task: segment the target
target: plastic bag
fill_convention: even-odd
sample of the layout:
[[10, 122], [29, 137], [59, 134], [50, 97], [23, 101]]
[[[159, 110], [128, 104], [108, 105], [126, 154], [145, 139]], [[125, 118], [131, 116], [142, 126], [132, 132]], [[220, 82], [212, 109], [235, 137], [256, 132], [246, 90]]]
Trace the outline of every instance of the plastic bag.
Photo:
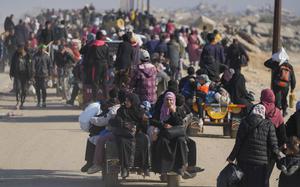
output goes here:
[[35, 95], [36, 93], [35, 87], [31, 84], [28, 89], [28, 94], [31, 95]]
[[217, 179], [217, 187], [233, 187], [237, 185], [242, 179], [244, 175], [244, 174], [236, 164], [230, 163], [221, 171]]
[[296, 97], [294, 93], [291, 93], [289, 96], [289, 108], [294, 108], [295, 105]]
[[85, 108], [85, 110], [80, 113], [79, 118], [80, 127], [83, 131], [88, 132], [89, 132], [90, 126], [90, 119], [95, 116], [100, 114], [102, 112], [100, 107], [101, 107], [100, 103], [96, 102], [97, 103], [92, 103]]
[[279, 64], [279, 65], [283, 64], [285, 61], [289, 60], [289, 57], [284, 48], [280, 48], [282, 49], [278, 52], [273, 54], [272, 56], [272, 60], [280, 63]]
[[51, 79], [47, 82], [47, 84], [48, 88], [52, 88], [53, 87], [53, 83]]

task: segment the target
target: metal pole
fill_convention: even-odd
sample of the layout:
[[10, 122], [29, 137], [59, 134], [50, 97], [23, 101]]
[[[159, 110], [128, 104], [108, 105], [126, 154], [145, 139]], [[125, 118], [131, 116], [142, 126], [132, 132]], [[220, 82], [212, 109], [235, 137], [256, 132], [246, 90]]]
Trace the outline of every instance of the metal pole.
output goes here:
[[273, 54], [279, 51], [281, 46], [281, 39], [280, 41], [281, 35], [281, 14], [282, 4], [282, 0], [275, 0], [274, 15], [273, 32], [273, 51], [272, 49]]
[[[281, 35], [281, 14], [282, 4], [282, 0], [275, 0], [274, 13], [273, 33], [273, 43], [272, 54], [276, 53], [280, 50], [281, 44], [281, 39], [280, 41]], [[271, 73], [271, 88], [273, 88], [272, 83], [274, 77], [273, 76], [273, 70]]]
[[150, 13], [150, 0], [147, 0], [147, 12]]

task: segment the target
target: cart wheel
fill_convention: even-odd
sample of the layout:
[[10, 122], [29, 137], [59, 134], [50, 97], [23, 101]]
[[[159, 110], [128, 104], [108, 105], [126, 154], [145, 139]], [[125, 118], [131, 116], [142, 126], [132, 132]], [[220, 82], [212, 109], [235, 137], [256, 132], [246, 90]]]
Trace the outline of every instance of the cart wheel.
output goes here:
[[107, 174], [103, 175], [103, 179], [104, 181], [105, 187], [117, 187], [119, 186], [118, 175], [119, 174], [116, 173], [112, 174]]
[[167, 174], [167, 187], [179, 187], [180, 185], [180, 177], [179, 175], [175, 173], [170, 173], [172, 174]]

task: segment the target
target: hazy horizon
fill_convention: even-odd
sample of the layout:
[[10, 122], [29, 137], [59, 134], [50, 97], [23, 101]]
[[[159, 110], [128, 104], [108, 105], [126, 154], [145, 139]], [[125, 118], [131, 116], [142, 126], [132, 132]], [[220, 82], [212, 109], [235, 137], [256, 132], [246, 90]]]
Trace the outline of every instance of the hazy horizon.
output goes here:
[[[25, 0], [0, 0], [1, 4], [0, 20], [2, 24], [6, 16], [13, 14], [15, 15], [16, 19], [25, 13], [29, 12], [29, 13], [41, 8], [59, 8], [63, 9], [82, 8], [86, 4], [93, 3], [97, 10], [113, 9], [118, 9], [120, 5], [120, 0], [62, 0]], [[206, 2], [212, 4], [216, 4], [220, 7], [225, 7], [229, 12], [234, 12], [243, 10], [247, 8], [247, 6], [252, 6], [259, 7], [267, 5], [273, 5], [275, 0], [252, 0], [250, 3], [249, 0], [151, 0], [151, 7], [160, 8], [174, 9], [181, 8], [188, 8], [193, 7], [197, 5], [201, 2]], [[300, 16], [300, 10], [297, 8], [300, 7], [300, 1], [295, 2], [295, 0], [283, 0], [283, 8], [291, 11]], [[14, 5], [18, 2], [18, 6]], [[16, 22], [18, 20], [13, 20]]]

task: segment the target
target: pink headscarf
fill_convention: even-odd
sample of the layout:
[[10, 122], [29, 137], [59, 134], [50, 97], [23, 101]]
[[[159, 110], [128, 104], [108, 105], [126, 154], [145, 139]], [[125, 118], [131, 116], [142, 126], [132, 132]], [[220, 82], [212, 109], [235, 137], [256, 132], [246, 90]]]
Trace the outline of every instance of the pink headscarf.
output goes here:
[[167, 105], [167, 99], [172, 99], [175, 106], [176, 106], [176, 97], [174, 93], [172, 92], [168, 92], [165, 94], [164, 101], [164, 102], [161, 109], [160, 117], [160, 121], [162, 122], [168, 119], [170, 114], [170, 111]]
[[272, 90], [270, 89], [263, 89], [261, 93], [261, 103], [265, 106], [266, 110], [266, 118], [270, 120], [275, 126], [277, 129], [280, 125], [284, 124], [284, 120], [282, 115], [280, 111], [275, 105], [275, 96]]

